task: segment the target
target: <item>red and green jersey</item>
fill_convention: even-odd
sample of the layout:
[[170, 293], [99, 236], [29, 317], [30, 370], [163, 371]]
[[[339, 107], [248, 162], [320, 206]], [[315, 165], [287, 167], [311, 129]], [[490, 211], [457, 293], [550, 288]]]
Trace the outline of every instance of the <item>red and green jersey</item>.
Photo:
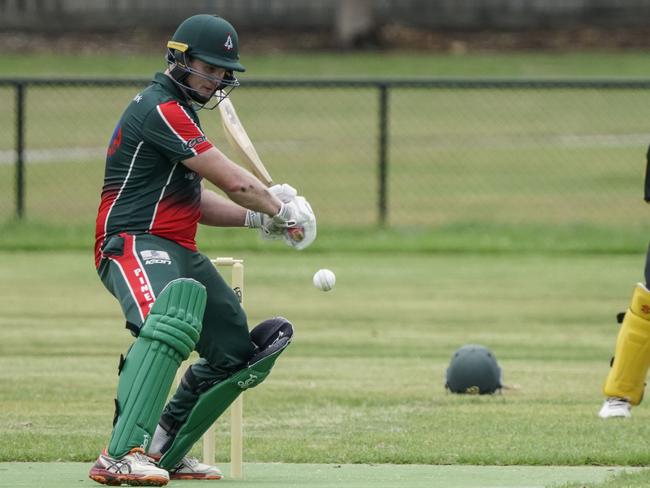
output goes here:
[[197, 114], [171, 79], [163, 73], [157, 73], [149, 86], [134, 97], [116, 126], [107, 151], [104, 182], [96, 223], [95, 259], [98, 266], [101, 256], [101, 247], [108, 237], [123, 232], [153, 234], [173, 241], [191, 250], [196, 250], [195, 236], [200, 215], [201, 177], [183, 165], [182, 161], [202, 153], [213, 146], [203, 133]]

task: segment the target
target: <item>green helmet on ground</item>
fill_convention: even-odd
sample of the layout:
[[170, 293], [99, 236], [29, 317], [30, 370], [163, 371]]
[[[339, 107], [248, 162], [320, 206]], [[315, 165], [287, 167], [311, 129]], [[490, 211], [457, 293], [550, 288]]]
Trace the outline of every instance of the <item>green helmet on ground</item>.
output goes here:
[[[243, 72], [246, 68], [239, 61], [239, 41], [237, 33], [233, 26], [226, 20], [215, 15], [205, 14], [200, 14], [190, 17], [181, 23], [167, 45], [167, 58], [170, 76], [201, 109], [214, 97], [218, 101], [212, 106], [207, 108], [213, 109], [220, 101], [227, 96], [227, 92], [240, 85], [233, 71]], [[212, 94], [208, 96], [189, 86], [187, 79], [189, 75], [196, 75], [217, 84]], [[191, 63], [194, 58], [213, 66], [225, 69], [224, 77], [216, 80], [208, 74], [192, 67]]]
[[491, 394], [502, 388], [501, 375], [501, 370], [495, 357], [489, 349], [480, 345], [469, 344], [461, 347], [453, 354], [448, 368], [446, 372], [446, 381], [445, 388], [454, 393], [479, 394]]

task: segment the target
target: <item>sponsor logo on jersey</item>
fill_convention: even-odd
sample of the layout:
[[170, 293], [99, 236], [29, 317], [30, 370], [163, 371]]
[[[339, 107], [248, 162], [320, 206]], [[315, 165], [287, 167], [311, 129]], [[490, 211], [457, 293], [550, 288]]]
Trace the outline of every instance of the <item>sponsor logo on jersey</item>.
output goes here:
[[183, 149], [188, 150], [186, 149], [191, 149], [193, 148], [199, 144], [206, 141], [207, 139], [205, 135], [201, 135], [201, 136], [196, 137], [189, 140], [183, 143]]
[[171, 259], [168, 253], [164, 251], [156, 250], [144, 250], [140, 252], [140, 253], [145, 265], [158, 264], [164, 264], [171, 265]]

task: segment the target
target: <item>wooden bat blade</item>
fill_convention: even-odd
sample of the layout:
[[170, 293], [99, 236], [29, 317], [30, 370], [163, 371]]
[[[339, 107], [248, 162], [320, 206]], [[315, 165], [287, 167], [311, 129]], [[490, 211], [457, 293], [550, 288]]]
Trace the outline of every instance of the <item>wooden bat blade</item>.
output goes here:
[[218, 104], [222, 120], [222, 124], [227, 138], [230, 144], [240, 157], [242, 161], [253, 174], [261, 181], [268, 186], [272, 185], [273, 181], [269, 173], [262, 162], [253, 145], [249, 137], [241, 123], [233, 105], [229, 98], [225, 98]]

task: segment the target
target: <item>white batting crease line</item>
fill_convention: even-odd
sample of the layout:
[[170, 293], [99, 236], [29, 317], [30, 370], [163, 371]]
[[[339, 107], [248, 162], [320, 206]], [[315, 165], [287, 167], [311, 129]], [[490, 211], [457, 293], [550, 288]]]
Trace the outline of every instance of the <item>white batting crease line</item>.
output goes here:
[[119, 262], [113, 259], [110, 260], [117, 265], [126, 283], [130, 293], [135, 303], [140, 316], [142, 322], [144, 322], [145, 318], [143, 314], [133, 288], [131, 286], [125, 271]]
[[133, 239], [132, 252], [139, 266], [142, 271], [145, 281], [150, 292], [152, 297], [153, 301], [155, 301], [155, 294], [152, 286], [147, 274], [144, 266], [138, 255], [136, 248], [136, 237], [134, 234]]
[[[184, 143], [188, 142], [179, 134], [177, 132], [164, 115], [161, 109], [159, 104], [156, 108], [161, 117], [170, 130]], [[192, 147], [190, 148], [189, 148], [195, 156], [198, 155], [197, 151]], [[183, 112], [187, 117], [187, 112], [186, 114], [180, 105], [180, 104], [176, 103], [176, 104]]]
[[175, 163], [172, 168], [165, 184], [162, 189], [158, 200], [156, 203], [148, 230], [151, 231], [155, 222], [159, 205], [170, 182], [173, 174], [178, 164], [179, 163]]
[[141, 147], [144, 141], [140, 141], [135, 151], [131, 161], [129, 167], [127, 174], [119, 191], [108, 212], [107, 213], [104, 224], [104, 231], [103, 238], [105, 238], [107, 234], [108, 222], [110, 215], [113, 209], [120, 197], [126, 185], [131, 173], [138, 154]]

